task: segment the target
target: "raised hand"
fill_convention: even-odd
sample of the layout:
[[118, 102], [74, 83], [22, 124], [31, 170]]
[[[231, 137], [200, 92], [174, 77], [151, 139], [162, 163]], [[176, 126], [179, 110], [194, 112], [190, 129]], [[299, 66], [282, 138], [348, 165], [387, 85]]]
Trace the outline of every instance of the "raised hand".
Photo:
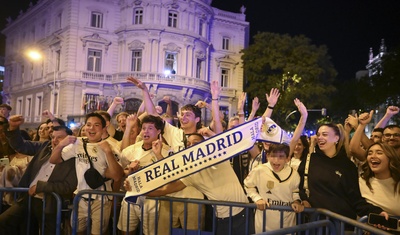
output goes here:
[[171, 100], [170, 96], [164, 96], [163, 99], [164, 102], [168, 104], [171, 104]]
[[157, 140], [153, 141], [152, 142], [152, 149], [153, 151], [156, 155], [158, 160], [161, 160], [163, 157], [161, 152], [162, 150], [162, 145], [163, 147], [162, 142], [163, 144], [162, 140], [162, 136], [163, 135], [159, 134], [159, 138]]
[[54, 115], [48, 110], [44, 110], [42, 113], [43, 116], [51, 120], [53, 120], [54, 119]]
[[9, 126], [9, 130], [14, 130], [20, 128], [18, 127], [24, 123], [24, 119], [22, 115], [13, 115], [9, 118], [8, 122]]
[[246, 92], [241, 92], [243, 93], [239, 96], [238, 103], [238, 112], [243, 112], [244, 108], [244, 105], [246, 100], [247, 94]]
[[160, 116], [163, 112], [163, 111], [162, 107], [157, 105], [158, 106], [155, 106], [156, 111]]
[[146, 86], [143, 82], [136, 78], [132, 77], [128, 77], [127, 80], [128, 82], [133, 84], [137, 86], [139, 89], [143, 90], [147, 90], [147, 88]]
[[260, 105], [258, 97], [254, 97], [252, 103], [252, 111], [250, 112], [254, 113], [252, 112], [257, 113], [255, 112], [259, 109]]
[[359, 123], [363, 125], [367, 125], [372, 119], [374, 112], [374, 110], [371, 110], [369, 113], [367, 112], [360, 114], [360, 115], [358, 119]]
[[267, 93], [266, 95], [266, 99], [268, 103], [268, 106], [274, 107], [276, 104], [280, 95], [279, 89], [276, 88], [272, 88], [269, 95]]
[[207, 103], [204, 101], [200, 100], [194, 105], [201, 109], [202, 108], [203, 108], [207, 107]]
[[308, 115], [308, 113], [307, 109], [303, 103], [297, 98], [295, 99], [294, 100], [294, 104], [297, 106], [298, 110], [302, 116], [304, 116]]
[[113, 103], [117, 105], [119, 104], [123, 104], [124, 103], [124, 99], [121, 97], [116, 97], [113, 99]]
[[389, 106], [386, 111], [386, 115], [387, 113], [388, 115], [393, 116], [399, 113], [399, 107], [395, 106]]
[[126, 121], [126, 127], [129, 128], [134, 126], [137, 122], [138, 118], [136, 112], [135, 114], [131, 114], [127, 116]]
[[219, 85], [217, 80], [213, 80], [210, 85], [212, 97], [212, 99], [218, 99], [220, 95], [221, 87]]

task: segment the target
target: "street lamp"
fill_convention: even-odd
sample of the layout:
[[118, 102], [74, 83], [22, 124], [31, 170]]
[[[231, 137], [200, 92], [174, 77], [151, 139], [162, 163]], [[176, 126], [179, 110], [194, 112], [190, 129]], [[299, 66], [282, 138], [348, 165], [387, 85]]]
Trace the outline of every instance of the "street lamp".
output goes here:
[[[307, 109], [308, 112], [313, 112], [318, 111], [316, 112], [321, 112], [322, 117], [323, 116], [326, 116], [327, 114], [327, 109], [325, 108], [321, 108], [323, 109]], [[285, 120], [286, 122], [288, 118], [292, 115], [298, 111], [296, 110], [293, 111], [286, 116]]]
[[[50, 60], [48, 60], [53, 67], [53, 83], [51, 87], [51, 92], [50, 107], [50, 111], [54, 114], [58, 114], [58, 106], [59, 96], [57, 96], [57, 100], [55, 99], [56, 91], [56, 64], [54, 63]], [[42, 53], [36, 50], [28, 50], [26, 54], [28, 58], [29, 58], [34, 61], [38, 61], [43, 59], [43, 57]], [[55, 108], [56, 105], [56, 110]]]

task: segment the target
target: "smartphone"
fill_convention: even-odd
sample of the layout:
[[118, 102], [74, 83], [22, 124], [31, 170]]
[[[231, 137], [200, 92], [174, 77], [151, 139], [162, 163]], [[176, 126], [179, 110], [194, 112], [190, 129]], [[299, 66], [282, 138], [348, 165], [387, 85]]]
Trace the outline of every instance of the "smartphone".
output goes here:
[[393, 217], [389, 217], [389, 218], [387, 221], [384, 216], [378, 214], [370, 213], [368, 217], [368, 224], [374, 225], [375, 224], [379, 224], [391, 229], [396, 230], [398, 229], [398, 225], [399, 223], [398, 219], [397, 219]]
[[9, 166], [9, 159], [7, 158], [1, 158], [0, 161], [0, 166], [4, 166], [5, 168], [5, 166]]

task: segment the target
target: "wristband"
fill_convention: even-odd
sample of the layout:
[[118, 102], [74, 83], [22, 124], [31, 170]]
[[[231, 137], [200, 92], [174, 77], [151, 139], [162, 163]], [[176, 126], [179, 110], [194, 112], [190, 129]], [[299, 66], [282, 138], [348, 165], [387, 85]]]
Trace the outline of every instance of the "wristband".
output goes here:
[[212, 99], [212, 101], [218, 101], [218, 99]]
[[266, 107], [273, 110], [275, 108], [271, 106], [268, 106]]

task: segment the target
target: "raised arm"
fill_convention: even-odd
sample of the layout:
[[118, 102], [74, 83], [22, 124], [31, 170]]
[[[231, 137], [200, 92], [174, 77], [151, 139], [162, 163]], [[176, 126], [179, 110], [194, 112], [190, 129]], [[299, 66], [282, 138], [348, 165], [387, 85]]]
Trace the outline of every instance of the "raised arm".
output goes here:
[[399, 113], [399, 107], [395, 106], [389, 106], [387, 109], [385, 114], [380, 121], [376, 124], [375, 128], [384, 128], [392, 117], [397, 114]]
[[278, 89], [276, 88], [272, 88], [269, 95], [266, 92], [266, 99], [268, 103], [267, 109], [265, 111], [263, 115], [264, 117], [268, 117], [270, 118], [272, 114], [273, 109], [275, 106], [277, 102], [280, 95], [280, 93]]
[[359, 124], [351, 140], [350, 141], [349, 148], [352, 155], [361, 161], [364, 161], [366, 158], [366, 151], [361, 147], [360, 142], [361, 144], [362, 135], [364, 135], [364, 131], [365, 127], [371, 120], [373, 116], [374, 111], [372, 110], [371, 109], [370, 113], [363, 113], [359, 116], [358, 121], [359, 119]]
[[117, 106], [123, 104], [124, 102], [123, 98], [121, 97], [115, 97], [113, 100], [112, 104], [110, 106], [107, 111], [110, 115], [112, 118], [114, 113], [114, 112]]
[[42, 112], [42, 115], [46, 118], [50, 120], [53, 124], [60, 126], [62, 124], [60, 123], [58, 118], [54, 117], [53, 113], [52, 113], [48, 110], [46, 110]]
[[246, 92], [242, 92], [242, 93], [239, 97], [238, 101], [237, 114], [239, 118], [239, 124], [241, 124], [245, 122], [245, 120], [244, 107], [247, 95], [247, 93]]
[[214, 125], [213, 129], [216, 134], [222, 133], [223, 129], [220, 117], [220, 113], [218, 101], [219, 99], [221, 88], [218, 83], [219, 82], [215, 80], [211, 82], [210, 87], [211, 85], [212, 103], [211, 108], [213, 123], [214, 121]]
[[[131, 114], [130, 116], [129, 114], [126, 120], [126, 130], [123, 135], [121, 142], [121, 151], [127, 147], [135, 143], [136, 142], [132, 140], [136, 138], [139, 133], [132, 133], [136, 135], [135, 137], [131, 136], [132, 128], [138, 125], [138, 119], [137, 114]], [[140, 130], [137, 131], [140, 132]]]
[[247, 121], [249, 121], [253, 120], [255, 116], [258, 109], [259, 109], [260, 105], [258, 97], [254, 97], [252, 102], [252, 106], [251, 113], [250, 113], [248, 118]]
[[175, 116], [173, 115], [172, 102], [170, 98], [170, 96], [165, 96], [164, 95], [163, 100], [167, 105], [165, 113], [169, 115], [171, 117]]
[[31, 141], [24, 140], [19, 129], [20, 125], [24, 124], [24, 118], [20, 115], [13, 115], [9, 118], [8, 125], [8, 129], [5, 133], [9, 143], [13, 149], [20, 153], [32, 156], [36, 154], [43, 146], [44, 144], [43, 142]]
[[296, 145], [303, 131], [307, 120], [308, 114], [307, 109], [303, 103], [298, 99], [297, 98], [294, 100], [294, 104], [297, 106], [299, 113], [300, 111], [301, 116], [299, 120], [298, 124], [295, 130], [292, 138], [289, 145], [290, 147], [289, 157], [290, 156], [291, 156], [294, 151]]
[[57, 164], [63, 162], [62, 156], [61, 154], [64, 147], [70, 144], [76, 143], [77, 137], [70, 135], [69, 135], [66, 137], [61, 141], [59, 143], [55, 148], [53, 148], [51, 156], [49, 160], [49, 162], [53, 164]]
[[159, 116], [159, 115], [156, 111], [155, 107], [152, 101], [149, 91], [147, 87], [143, 82], [138, 79], [132, 77], [128, 77], [126, 81], [135, 85], [140, 89], [142, 90], [142, 96], [145, 108], [145, 111], [150, 115]]

